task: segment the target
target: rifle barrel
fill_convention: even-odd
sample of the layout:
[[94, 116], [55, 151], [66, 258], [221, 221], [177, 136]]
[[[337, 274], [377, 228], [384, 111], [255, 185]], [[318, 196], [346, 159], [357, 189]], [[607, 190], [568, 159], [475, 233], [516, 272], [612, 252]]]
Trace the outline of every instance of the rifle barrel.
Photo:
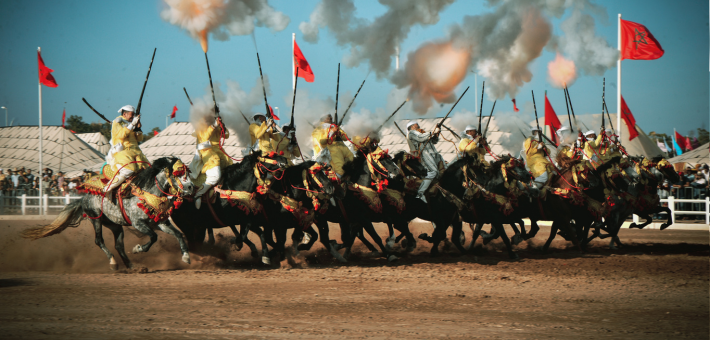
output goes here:
[[566, 83], [563, 90], [565, 97], [565, 101], [567, 109], [569, 124], [570, 122], [570, 128], [572, 133], [574, 133], [574, 127], [573, 127], [571, 118], [570, 111], [567, 94], [566, 87], [567, 89]]
[[294, 126], [295, 125], [294, 118], [295, 103], [296, 99], [297, 88], [298, 76], [300, 67], [296, 67], [296, 74], [294, 86], [294, 91], [292, 104], [292, 108], [290, 126], [292, 130]]
[[271, 113], [269, 107], [266, 93], [265, 88], [264, 78], [263, 76], [262, 67], [261, 67], [259, 54], [258, 52], [256, 53], [262, 84], [263, 95], [265, 103], [265, 116], [269, 118], [271, 118]]
[[401, 108], [407, 101], [408, 103], [409, 98], [407, 98], [390, 116], [386, 119], [376, 131], [379, 131]]
[[539, 136], [539, 142], [543, 143], [542, 142], [542, 130], [540, 129], [538, 116], [536, 108], [535, 100], [534, 96], [534, 92], [535, 91], [531, 90], [534, 107], [534, 109], [536, 121], [537, 128]]
[[146, 79], [143, 86], [135, 114], [140, 116], [140, 110], [142, 105], [142, 101], [144, 93], [148, 80], [151, 71], [154, 58], [157, 48], [154, 48], [154, 53], [153, 53], [147, 74]]
[[82, 99], [87, 106], [101, 118], [105, 121], [110, 124], [111, 122], [105, 116], [101, 114], [95, 109], [91, 106], [85, 98], [82, 98]]
[[492, 119], [494, 110], [497, 100], [495, 100], [490, 113], [489, 118], [487, 122], [486, 127], [483, 134], [484, 138], [486, 136], [487, 132], [490, 122]]
[[338, 123], [338, 106], [339, 90], [339, 86], [340, 66], [340, 62], [338, 65], [337, 81], [336, 88], [336, 95], [335, 108], [334, 121], [337, 126]]
[[183, 87], [185, 93], [189, 102], [190, 102], [190, 103], [192, 107], [193, 103], [190, 98], [188, 93], [187, 92], [185, 87]]
[[214, 107], [215, 115], [219, 117], [219, 109], [216, 100], [213, 85], [211, 75], [211, 71], [210, 69], [208, 57], [206, 52], [205, 51], [205, 56], [208, 73], [209, 80], [211, 89]]
[[483, 81], [482, 90], [481, 101], [479, 111], [479, 115], [478, 130], [476, 131], [481, 131], [481, 124], [482, 114], [483, 98], [485, 87], [485, 81]]
[[354, 102], [359, 93], [363, 86], [366, 80], [367, 79], [364, 79], [360, 86], [355, 95], [346, 109], [346, 110], [343, 114], [342, 118], [338, 124], [338, 125], [342, 125], [346, 116], [349, 111], [350, 108]]

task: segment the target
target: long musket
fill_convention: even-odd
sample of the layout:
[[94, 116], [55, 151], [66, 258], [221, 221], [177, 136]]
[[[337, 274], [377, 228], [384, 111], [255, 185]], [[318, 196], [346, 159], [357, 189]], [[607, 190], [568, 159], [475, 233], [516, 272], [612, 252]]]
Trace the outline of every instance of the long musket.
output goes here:
[[300, 67], [296, 67], [296, 74], [294, 86], [294, 90], [292, 103], [292, 107], [291, 118], [289, 126], [292, 130], [295, 126], [294, 117], [295, 104], [296, 98], [297, 88], [298, 76]]
[[456, 138], [461, 139], [461, 137], [452, 129], [444, 124], [442, 124], [442, 127], [446, 128], [449, 132], [453, 134]]
[[[571, 100], [571, 96], [568, 88], [566, 86], [565, 89], [566, 95], [569, 101], [570, 111], [571, 109], [572, 118], [574, 121], [574, 122], [578, 129], [579, 130], [580, 128], [578, 120], [577, 120], [574, 112], [573, 105]], [[584, 122], [581, 123], [588, 129], [584, 123]]]
[[605, 86], [604, 84], [603, 91], [603, 97], [602, 95], [603, 107], [602, 116], [604, 116], [604, 111], [606, 111], [607, 117], [609, 121], [610, 126], [613, 134], [616, 134], [613, 124], [608, 111], [608, 108], [605, 101]]
[[487, 134], [487, 131], [491, 120], [492, 120], [494, 110], [497, 100], [495, 100], [490, 113], [489, 118], [487, 122], [486, 127], [484, 131], [483, 135], [484, 139]]
[[211, 76], [211, 72], [208, 59], [207, 53], [205, 51], [205, 56], [208, 73], [213, 101], [214, 107], [214, 111], [216, 116], [219, 117], [219, 109], [216, 100], [213, 85]]
[[479, 111], [479, 113], [478, 130], [480, 133], [481, 129], [482, 109], [483, 103], [483, 98], [485, 87], [485, 81], [483, 81], [482, 91], [481, 100]]
[[572, 122], [571, 118], [570, 111], [567, 94], [566, 90], [567, 86], [565, 82], [563, 89], [565, 97], [565, 101], [567, 109], [569, 124], [570, 122], [570, 128], [572, 133], [574, 133], [574, 127], [572, 126]]
[[602, 102], [602, 108], [601, 112], [602, 114], [601, 131], [603, 132], [605, 129], [605, 125], [604, 106], [604, 101], [605, 83], [605, 78], [603, 78], [603, 83]]
[[407, 98], [389, 117], [384, 121], [376, 131], [378, 131], [395, 115], [401, 108], [405, 104], [408, 102], [409, 98]]
[[[437, 122], [437, 127], [440, 127], [453, 110], [458, 103], [462, 98], [471, 86], [468, 86], [455, 103], [450, 110], [442, 119], [438, 124]], [[424, 146], [419, 150], [421, 151], [425, 150], [426, 146], [427, 147], [434, 135], [432, 135], [426, 142]]]
[[143, 96], [145, 91], [148, 80], [151, 70], [155, 54], [158, 48], [154, 48], [154, 52], [152, 56], [151, 60], [147, 74], [141, 93], [135, 114], [136, 114], [136, 116], [140, 115], [140, 111], [141, 109]]
[[247, 126], [251, 126], [249, 125], [251, 124], [247, 118], [239, 108], [239, 111], [242, 116], [245, 120], [247, 124]]
[[[265, 85], [264, 80], [262, 69], [260, 61], [259, 53], [257, 52], [256, 54], [262, 83], [262, 87], [265, 104], [265, 116], [268, 118], [272, 118], [273, 120], [273, 114], [272, 116], [270, 108], [269, 106], [265, 89]], [[278, 131], [278, 129], [274, 124], [274, 130]]]
[[343, 114], [342, 118], [338, 124], [338, 125], [342, 125], [346, 116], [359, 93], [363, 86], [366, 80], [367, 79], [364, 79], [360, 86], [355, 95], [346, 109], [346, 110]]
[[183, 87], [185, 93], [189, 102], [190, 102], [190, 103], [192, 107], [193, 103], [190, 98], [188, 93], [187, 92], [185, 87]]
[[82, 99], [87, 106], [95, 113], [101, 118], [108, 123], [111, 124], [111, 120], [110, 122], [105, 116], [100, 113], [90, 105], [86, 99], [82, 97]]
[[336, 96], [335, 107], [334, 122], [337, 126], [338, 122], [338, 106], [339, 86], [340, 66], [340, 62], [338, 65], [337, 81], [336, 88]]
[[604, 102], [604, 106], [611, 129], [613, 134], [616, 134], [615, 129], [612, 122], [608, 109], [608, 108], [605, 101]]
[[394, 122], [393, 122], [396, 127], [399, 131], [406, 139], [407, 136], [406, 135], [396, 122], [395, 120]]
[[539, 138], [539, 142], [542, 143], [543, 143], [542, 136], [543, 134], [541, 129], [540, 129], [538, 116], [536, 108], [535, 100], [534, 96], [534, 92], [535, 91], [531, 90], [534, 107], [536, 122]]

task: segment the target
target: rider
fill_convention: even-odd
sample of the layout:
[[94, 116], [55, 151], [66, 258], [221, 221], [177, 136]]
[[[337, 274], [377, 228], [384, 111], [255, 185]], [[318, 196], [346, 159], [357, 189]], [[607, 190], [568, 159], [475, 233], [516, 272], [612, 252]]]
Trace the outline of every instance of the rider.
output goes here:
[[569, 128], [564, 126], [557, 130], [556, 132], [559, 142], [557, 150], [557, 154], [563, 154], [570, 158], [575, 158], [576, 154], [576, 148], [574, 144], [572, 144], [571, 137], [571, 132]]
[[[584, 133], [584, 138], [582, 138], [583, 150], [584, 159], [589, 161], [596, 165], [600, 162], [598, 154], [599, 150], [599, 146], [603, 140], [601, 135], [597, 137], [596, 133], [592, 129]], [[581, 138], [582, 134], [580, 130], [579, 135]]]
[[260, 150], [264, 154], [274, 151], [271, 142], [274, 138], [274, 122], [272, 118], [267, 119], [265, 115], [261, 113], [256, 113], [253, 117], [254, 123], [250, 124], [249, 129], [251, 140], [251, 149], [254, 151]]
[[484, 157], [486, 153], [486, 149], [485, 148], [486, 142], [484, 137], [479, 135], [476, 127], [470, 125], [465, 127], [464, 133], [458, 147], [459, 151], [465, 155], [472, 157], [474, 157], [477, 163], [484, 166], [489, 166], [488, 162], [486, 161]]
[[411, 152], [422, 158], [421, 159], [423, 164], [427, 170], [427, 174], [420, 186], [416, 197], [427, 203], [425, 196], [426, 191], [432, 182], [439, 174], [440, 163], [445, 166], [445, 162], [439, 152], [435, 149], [434, 144], [438, 143], [438, 135], [440, 131], [438, 124], [432, 133], [427, 133], [421, 129], [416, 121], [412, 121], [407, 124], [408, 135], [407, 133], [407, 139]]
[[321, 126], [314, 129], [312, 133], [312, 141], [314, 152], [314, 159], [319, 162], [325, 163], [330, 162], [334, 171], [340, 179], [344, 173], [343, 166], [354, 159], [354, 155], [343, 142], [348, 139], [344, 131], [338, 126], [333, 123], [332, 115], [327, 114], [321, 118]]
[[300, 148], [297, 142], [296, 136], [295, 134], [296, 130], [295, 126], [292, 127], [289, 125], [282, 127], [283, 132], [275, 133], [271, 142], [273, 149], [279, 154], [283, 151], [283, 156], [288, 159], [289, 165], [293, 165], [294, 161], [301, 156]]
[[148, 160], [139, 148], [138, 143], [143, 140], [143, 134], [141, 130], [140, 115], [134, 116], [135, 108], [131, 105], [125, 105], [118, 110], [120, 116], [115, 119], [112, 124], [111, 137], [111, 148], [106, 157], [106, 162], [116, 174], [114, 177], [104, 189], [105, 195], [111, 200], [111, 192], [133, 174], [138, 171], [149, 167], [150, 165]]
[[196, 137], [196, 150], [192, 161], [189, 166], [193, 180], [197, 179], [202, 173], [206, 176], [204, 182], [195, 195], [195, 204], [197, 209], [200, 209], [202, 195], [219, 182], [221, 175], [221, 169], [234, 163], [222, 150], [220, 144], [220, 140], [223, 135], [225, 139], [229, 138], [229, 131], [224, 126], [220, 117], [204, 116], [204, 120], [200, 126], [197, 126], [192, 136]]
[[549, 173], [551, 166], [547, 156], [549, 151], [542, 140], [541, 142], [539, 135], [541, 132], [539, 128], [533, 127], [532, 130], [532, 135], [525, 140], [523, 144], [523, 149], [526, 159], [526, 167], [532, 174], [534, 178], [533, 182], [538, 189], [542, 188], [547, 182], [549, 178]]

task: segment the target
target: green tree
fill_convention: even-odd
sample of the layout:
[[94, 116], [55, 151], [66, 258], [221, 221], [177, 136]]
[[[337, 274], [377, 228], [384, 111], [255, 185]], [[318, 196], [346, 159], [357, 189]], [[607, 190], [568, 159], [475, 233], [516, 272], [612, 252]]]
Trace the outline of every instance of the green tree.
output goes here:
[[77, 133], [86, 133], [93, 132], [91, 125], [83, 121], [83, 117], [75, 115], [70, 115], [66, 122], [66, 128]]
[[697, 130], [698, 140], [701, 146], [702, 145], [703, 145], [709, 142], [710, 142], [710, 132], [707, 130], [703, 128], [698, 128]]

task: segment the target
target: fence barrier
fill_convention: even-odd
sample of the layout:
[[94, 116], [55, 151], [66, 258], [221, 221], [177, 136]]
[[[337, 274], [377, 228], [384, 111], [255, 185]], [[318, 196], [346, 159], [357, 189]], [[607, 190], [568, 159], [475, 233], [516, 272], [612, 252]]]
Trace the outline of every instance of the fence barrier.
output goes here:
[[[47, 195], [39, 196], [29, 196], [25, 194], [19, 196], [6, 196], [0, 195], [0, 212], [5, 213], [7, 208], [17, 208], [18, 206], [22, 215], [26, 215], [28, 210], [36, 210], [39, 212], [41, 206], [42, 210], [40, 214], [47, 214], [49, 208], [58, 208], [60, 209], [71, 203], [72, 200], [77, 200], [82, 198], [82, 196], [72, 196], [68, 195], [62, 196], [51, 196]], [[50, 202], [55, 203], [57, 204], [50, 204]], [[42, 203], [40, 207], [40, 199]]]
[[[667, 203], [670, 210], [671, 211], [672, 221], [676, 221], [676, 215], [705, 215], [705, 223], [710, 225], [710, 197], [706, 197], [703, 199], [680, 199], [670, 196], [666, 199], [660, 199], [660, 203]], [[683, 203], [693, 203], [695, 204], [704, 203], [705, 208], [704, 211], [700, 210], [695, 211], [679, 210], [676, 208], [676, 204], [681, 204]], [[639, 218], [637, 215], [633, 215], [633, 220], [635, 223], [639, 223]]]

